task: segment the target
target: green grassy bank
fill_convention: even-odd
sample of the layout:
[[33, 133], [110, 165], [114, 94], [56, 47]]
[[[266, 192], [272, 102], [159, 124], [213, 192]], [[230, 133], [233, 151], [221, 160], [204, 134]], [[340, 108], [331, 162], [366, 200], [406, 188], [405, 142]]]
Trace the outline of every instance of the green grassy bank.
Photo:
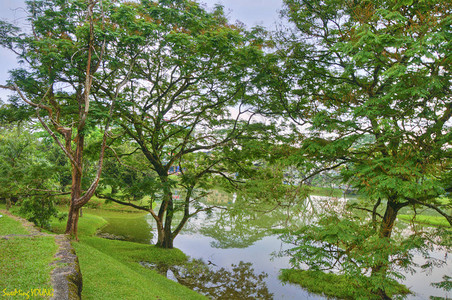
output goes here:
[[[50, 264], [54, 259], [53, 257], [57, 251], [57, 247], [53, 236], [43, 236], [15, 237], [11, 236], [6, 239], [0, 237], [0, 296], [4, 299], [28, 299], [47, 299], [50, 297], [40, 296], [44, 291], [51, 293], [52, 289], [50, 281], [50, 275], [52, 268]], [[26, 235], [30, 233], [23, 227], [21, 223], [0, 212], [2, 216], [0, 219], [0, 236], [15, 234], [20, 235]]]
[[420, 224], [429, 226], [442, 227], [451, 227], [448, 221], [442, 216], [419, 215], [413, 216], [415, 215], [407, 215], [401, 214], [403, 215], [397, 215], [398, 219], [408, 222], [414, 222]]
[[[83, 290], [82, 295], [83, 299], [206, 299], [205, 297], [193, 291], [188, 288], [170, 280], [154, 271], [139, 265], [140, 261], [155, 263], [177, 264], [187, 261], [186, 255], [178, 249], [164, 250], [151, 245], [104, 239], [93, 236], [98, 229], [108, 225], [107, 218], [118, 218], [122, 215], [127, 220], [133, 220], [138, 216], [134, 214], [97, 210], [85, 210], [83, 216], [79, 220], [79, 235], [80, 241], [72, 243], [78, 256], [83, 279]], [[51, 230], [55, 232], [63, 232], [66, 222], [55, 220], [51, 224]], [[105, 213], [106, 218], [102, 217]]]
[[[122, 218], [133, 223], [138, 218], [142, 219], [143, 213], [118, 209], [112, 205], [97, 205], [103, 209], [84, 209], [83, 217], [79, 218], [79, 242], [72, 241], [78, 257], [83, 278], [82, 299], [200, 299], [207, 298], [184, 286], [172, 281], [152, 270], [141, 266], [139, 262], [178, 264], [187, 261], [187, 256], [178, 249], [167, 250], [158, 248], [152, 245], [103, 239], [94, 236], [99, 229], [109, 225], [108, 221]], [[15, 289], [25, 291], [38, 288], [43, 289], [50, 289], [50, 275], [51, 269], [50, 264], [57, 249], [53, 236], [47, 237], [16, 237], [6, 240], [0, 239], [0, 287], [0, 295], [10, 299], [1, 291], [6, 288], [8, 292]], [[11, 234], [28, 234], [27, 230], [17, 221], [4, 215], [0, 220], [0, 236]], [[56, 233], [63, 233], [67, 222], [55, 219], [51, 222], [50, 231]], [[12, 208], [13, 213], [17, 213], [17, 208]], [[63, 212], [67, 209], [61, 206]], [[30, 299], [44, 299], [38, 297]]]
[[[329, 298], [332, 297], [340, 299], [381, 299], [379, 296], [372, 296], [371, 291], [362, 286], [358, 286], [353, 278], [344, 275], [340, 275], [318, 271], [311, 271], [288, 269], [281, 269], [280, 279], [283, 281], [299, 285], [311, 293], [322, 295]], [[411, 293], [404, 285], [393, 282], [397, 290], [397, 295], [405, 295]]]

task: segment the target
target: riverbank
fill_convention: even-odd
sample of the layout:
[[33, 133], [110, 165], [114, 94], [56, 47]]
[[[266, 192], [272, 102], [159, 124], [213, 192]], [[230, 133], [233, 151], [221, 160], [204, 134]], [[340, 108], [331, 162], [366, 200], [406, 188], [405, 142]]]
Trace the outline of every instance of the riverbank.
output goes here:
[[[166, 250], [149, 245], [123, 241], [109, 240], [93, 236], [97, 230], [109, 224], [103, 217], [88, 213], [86, 209], [79, 221], [79, 242], [72, 243], [77, 253], [83, 277], [83, 299], [205, 299], [204, 297], [189, 289], [162, 276], [155, 271], [147, 269], [140, 265], [139, 261], [147, 261], [155, 263], [165, 262], [171, 264], [181, 263], [187, 260], [187, 256], [177, 249]], [[51, 224], [52, 231], [59, 232], [64, 229], [65, 223], [54, 220]]]
[[[79, 242], [72, 242], [78, 257], [83, 278], [82, 299], [205, 299], [205, 297], [177, 283], [170, 280], [153, 270], [147, 269], [140, 265], [140, 261], [175, 264], [187, 261], [187, 256], [178, 249], [166, 250], [150, 245], [122, 241], [108, 240], [93, 236], [99, 228], [109, 224], [104, 218], [85, 212], [79, 223]], [[1, 263], [0, 270], [8, 270], [0, 275], [0, 281], [8, 291], [14, 292], [15, 289], [25, 291], [38, 288], [45, 289], [51, 289], [50, 276], [52, 269], [50, 265], [57, 248], [54, 238], [51, 236], [37, 240], [27, 240], [18, 237], [10, 240], [0, 240], [0, 248], [8, 250], [0, 252]], [[2, 217], [3, 224], [0, 228], [0, 235], [15, 234], [28, 234], [29, 232], [19, 224], [10, 218]], [[65, 226], [65, 221], [52, 220], [51, 230], [56, 233], [61, 233]], [[36, 299], [47, 299], [50, 297], [42, 297]]]

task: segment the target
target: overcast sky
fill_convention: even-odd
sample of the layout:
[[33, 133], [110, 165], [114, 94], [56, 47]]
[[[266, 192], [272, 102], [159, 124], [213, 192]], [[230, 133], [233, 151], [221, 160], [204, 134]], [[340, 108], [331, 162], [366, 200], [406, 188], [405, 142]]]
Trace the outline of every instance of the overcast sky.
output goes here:
[[[273, 29], [279, 21], [279, 12], [282, 7], [282, 0], [197, 0], [206, 6], [208, 10], [212, 9], [216, 3], [223, 5], [226, 14], [231, 22], [234, 23], [237, 21], [243, 22], [249, 28], [258, 25], [263, 26], [269, 29]], [[12, 22], [16, 25], [24, 24], [25, 20], [25, 15], [24, 10], [25, 6], [23, 0], [0, 0], [0, 19]], [[8, 76], [8, 70], [17, 66], [15, 55], [0, 47], [0, 84], [4, 84]], [[4, 90], [0, 89], [0, 98], [5, 100], [6, 94]]]

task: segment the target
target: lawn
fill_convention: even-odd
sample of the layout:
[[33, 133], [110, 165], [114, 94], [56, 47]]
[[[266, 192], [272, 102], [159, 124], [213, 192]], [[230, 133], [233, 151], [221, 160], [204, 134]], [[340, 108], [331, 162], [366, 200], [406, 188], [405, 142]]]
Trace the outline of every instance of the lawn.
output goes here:
[[[31, 297], [32, 293], [37, 293], [36, 289], [45, 290], [51, 293], [50, 275], [52, 268], [49, 264], [54, 260], [54, 255], [57, 251], [57, 247], [53, 236], [37, 236], [33, 237], [11, 237], [7, 239], [0, 239], [0, 289], [4, 298], [6, 294], [10, 294], [12, 298], [27, 298], [26, 293], [33, 299], [48, 299], [48, 298], [37, 296]], [[28, 234], [27, 230], [17, 221], [7, 216], [3, 215], [0, 219], [0, 235], [11, 234]], [[16, 291], [17, 296], [13, 296]]]
[[[157, 263], [176, 264], [185, 262], [187, 258], [185, 254], [177, 249], [166, 250], [158, 248], [153, 245], [103, 239], [93, 236], [100, 228], [109, 225], [108, 219], [112, 221], [122, 218], [133, 223], [142, 218], [146, 214], [141, 212], [119, 212], [119, 210], [89, 209], [84, 209], [84, 214], [79, 220], [79, 234], [80, 241], [72, 243], [77, 253], [83, 278], [82, 299], [206, 299], [205, 297], [184, 286], [170, 280], [154, 271], [139, 265], [140, 261]], [[25, 291], [38, 288], [43, 289], [51, 289], [50, 278], [51, 267], [49, 266], [57, 247], [52, 236], [48, 237], [33, 237], [27, 238], [17, 237], [7, 240], [0, 240], [0, 290], [7, 288], [6, 292], [14, 292], [14, 289]], [[3, 215], [0, 219], [0, 235], [15, 234], [29, 234], [19, 222]], [[63, 233], [67, 222], [54, 219], [51, 223], [51, 230], [55, 233]], [[110, 206], [111, 204], [101, 206]]]
[[[144, 214], [109, 211], [99, 209], [85, 209], [83, 217], [79, 218], [79, 235], [80, 241], [72, 243], [77, 253], [83, 278], [83, 288], [82, 295], [83, 299], [207, 299], [201, 295], [179, 284], [168, 279], [154, 271], [139, 265], [140, 261], [171, 264], [184, 263], [187, 259], [186, 255], [178, 249], [165, 250], [152, 245], [104, 239], [92, 236], [102, 227], [108, 225], [107, 220], [121, 218], [134, 222], [139, 217]], [[64, 232], [66, 221], [52, 220], [51, 225], [52, 232]]]
[[[90, 214], [85, 214], [79, 218], [78, 229], [78, 236], [91, 236], [95, 234], [99, 229], [108, 224], [108, 222], [102, 217]], [[59, 234], [64, 233], [66, 226], [67, 219], [61, 220], [61, 221], [57, 219], [53, 219], [50, 224], [50, 230], [55, 233]]]
[[417, 214], [415, 218], [414, 215], [398, 215], [398, 219], [409, 222], [413, 222], [425, 225], [439, 227], [451, 227], [448, 221], [442, 216], [419, 215], [418, 216]]
[[206, 298], [187, 288], [162, 276], [155, 271], [143, 267], [137, 262], [142, 261], [171, 263], [186, 261], [186, 256], [178, 249], [166, 250], [160, 249], [153, 246], [129, 242], [108, 240], [95, 237], [82, 237], [80, 241], [72, 243], [77, 252], [84, 281], [82, 299], [206, 299]]
[[0, 212], [0, 215], [2, 215], [2, 217], [0, 217], [0, 236], [4, 235], [15, 234], [29, 234], [28, 230], [23, 227], [19, 221], [15, 220]]

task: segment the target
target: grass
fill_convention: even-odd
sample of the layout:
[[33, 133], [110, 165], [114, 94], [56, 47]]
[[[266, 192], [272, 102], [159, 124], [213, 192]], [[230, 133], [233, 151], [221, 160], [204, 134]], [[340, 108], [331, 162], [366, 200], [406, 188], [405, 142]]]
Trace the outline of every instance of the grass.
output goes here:
[[[91, 214], [99, 216], [105, 219], [109, 223], [103, 228], [107, 232], [113, 232], [117, 235], [123, 236], [126, 240], [136, 242], [144, 243], [149, 244], [152, 239], [151, 225], [147, 222], [145, 217], [148, 213], [139, 211], [131, 212], [122, 212], [107, 210], [92, 209], [88, 209], [84, 212]], [[129, 235], [132, 230], [134, 232], [133, 237]]]
[[[2, 214], [4, 215], [0, 218], [0, 236], [4, 235], [15, 234], [29, 234], [28, 230], [27, 230], [22, 226], [20, 222], [11, 218], [6, 215]], [[2, 215], [1, 212], [0, 215]]]
[[[84, 209], [84, 215], [79, 220], [79, 234], [80, 242], [73, 242], [79, 261], [83, 277], [83, 299], [203, 299], [207, 298], [187, 288], [166, 278], [155, 271], [141, 266], [139, 261], [170, 264], [180, 264], [187, 261], [187, 257], [184, 253], [177, 249], [166, 250], [147, 244], [109, 240], [93, 237], [98, 230], [108, 224], [107, 220], [126, 219], [128, 223], [141, 219], [145, 213], [137, 212], [131, 213], [114, 210]], [[51, 268], [48, 264], [53, 261], [57, 247], [52, 236], [48, 237], [33, 237], [21, 238], [17, 237], [6, 240], [0, 240], [0, 291], [13, 292], [17, 289], [26, 292], [37, 288], [44, 289], [51, 289], [50, 280]], [[20, 223], [9, 217], [3, 216], [0, 220], [0, 235], [13, 234], [29, 234]], [[51, 223], [51, 230], [56, 233], [63, 233], [67, 222], [54, 219]], [[37, 297], [32, 299], [45, 299]]]
[[398, 215], [398, 219], [409, 222], [414, 222], [425, 225], [439, 227], [451, 227], [448, 221], [442, 216], [419, 215], [418, 216], [417, 214], [415, 218], [414, 215]]
[[174, 257], [184, 260], [186, 258], [184, 254], [178, 250], [163, 250], [152, 246], [128, 242], [114, 241], [102, 239], [94, 237], [85, 237], [78, 243], [73, 243], [78, 254], [82, 272], [85, 280], [84, 279], [83, 299], [203, 299], [203, 297], [187, 288], [169, 280], [152, 270], [147, 269], [136, 263], [139, 261], [168, 261], [168, 259], [174, 260]]
[[[323, 295], [329, 297], [333, 297], [341, 299], [356, 299], [358, 295], [366, 295], [366, 297], [358, 296], [361, 299], [380, 299], [378, 296], [372, 297], [370, 291], [363, 287], [357, 288], [353, 279], [344, 275], [340, 275], [318, 271], [309, 271], [289, 269], [281, 269], [280, 280], [300, 285], [311, 293]], [[411, 292], [403, 285], [396, 283], [398, 294], [407, 294]]]
[[343, 197], [343, 192], [341, 189], [333, 188], [321, 187], [309, 186], [309, 190], [310, 190], [309, 194], [313, 195], [330, 197], [334, 197], [338, 198]]
[[129, 242], [109, 240], [93, 237], [84, 237], [77, 243], [73, 243], [77, 253], [84, 278], [83, 299], [206, 299], [199, 294], [162, 276], [155, 271], [143, 267], [137, 262], [142, 261], [171, 263], [186, 261], [186, 256], [178, 249], [167, 250], [161, 249], [153, 246]]
[[[151, 245], [104, 239], [92, 236], [102, 227], [108, 224], [107, 220], [118, 219], [122, 218], [127, 220], [122, 225], [143, 217], [144, 213], [134, 213], [120, 212], [112, 210], [84, 209], [83, 217], [79, 218], [79, 242], [72, 243], [77, 253], [83, 278], [83, 288], [82, 295], [83, 299], [206, 299], [203, 296], [179, 284], [168, 279], [154, 271], [140, 265], [139, 261], [170, 264], [179, 264], [187, 261], [186, 255], [178, 249], [164, 250]], [[52, 230], [56, 232], [64, 232], [66, 222], [54, 220], [51, 224]]]
[[[78, 227], [78, 236], [91, 236], [95, 234], [98, 230], [109, 223], [102, 217], [94, 215], [89, 214], [85, 214], [79, 218]], [[66, 226], [67, 219], [61, 220], [53, 219], [50, 224], [51, 231], [55, 233], [60, 233], [58, 234], [64, 233]]]
[[[58, 249], [53, 236], [36, 236], [34, 237], [12, 237], [8, 239], [0, 239], [0, 273], [0, 289], [2, 292], [2, 296], [6, 296], [4, 292], [9, 293], [25, 293], [21, 296], [10, 296], [24, 298], [26, 293], [31, 297], [33, 289], [38, 289], [50, 291], [52, 287], [50, 283], [50, 273], [53, 268], [49, 265], [54, 259], [54, 255]], [[28, 231], [17, 221], [4, 215], [0, 220], [0, 235], [9, 234], [28, 234]], [[44, 297], [34, 296], [33, 299], [45, 299]]]

